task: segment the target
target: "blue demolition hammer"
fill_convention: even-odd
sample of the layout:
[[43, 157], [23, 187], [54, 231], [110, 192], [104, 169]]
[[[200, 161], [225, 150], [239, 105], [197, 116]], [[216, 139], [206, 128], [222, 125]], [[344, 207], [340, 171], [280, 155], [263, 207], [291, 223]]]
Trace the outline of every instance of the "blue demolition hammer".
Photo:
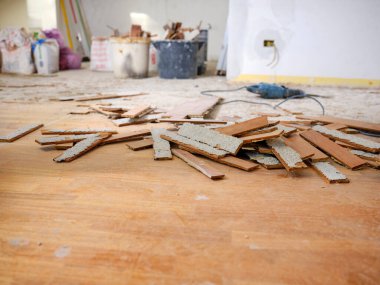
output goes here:
[[[298, 98], [302, 98], [307, 96], [303, 90], [297, 89], [292, 89], [281, 85], [265, 83], [261, 83], [253, 85], [247, 86], [246, 85], [246, 89], [251, 92], [257, 94], [259, 94], [261, 98], [268, 99], [285, 99], [291, 97]], [[310, 95], [313, 96], [317, 96], [315, 95]]]

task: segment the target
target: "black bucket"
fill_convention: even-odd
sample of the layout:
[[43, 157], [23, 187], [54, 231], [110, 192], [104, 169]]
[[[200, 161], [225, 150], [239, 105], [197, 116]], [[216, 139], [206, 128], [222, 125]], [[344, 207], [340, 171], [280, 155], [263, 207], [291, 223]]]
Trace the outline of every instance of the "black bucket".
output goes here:
[[154, 47], [158, 50], [158, 70], [160, 78], [171, 79], [177, 78], [180, 79], [185, 79], [192, 78], [196, 77], [197, 73], [197, 55], [198, 51], [203, 44], [203, 43], [195, 41], [173, 40], [165, 40], [161, 41], [157, 41], [153, 42]]

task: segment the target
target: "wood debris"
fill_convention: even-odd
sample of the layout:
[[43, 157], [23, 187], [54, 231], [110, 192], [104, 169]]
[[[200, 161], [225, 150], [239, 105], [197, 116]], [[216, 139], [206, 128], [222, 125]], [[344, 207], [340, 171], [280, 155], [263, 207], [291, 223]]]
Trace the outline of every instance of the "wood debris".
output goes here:
[[263, 166], [268, 169], [280, 169], [284, 168], [284, 167], [278, 159], [272, 155], [268, 154], [263, 154], [255, 152], [250, 151], [246, 151], [245, 154], [250, 158], [248, 159], [253, 160], [255, 161]]
[[301, 133], [300, 135], [305, 139], [315, 146], [321, 149], [325, 152], [329, 154], [337, 160], [342, 163], [348, 167], [352, 169], [357, 169], [365, 165], [365, 161], [350, 152], [346, 149], [338, 145], [332, 141], [328, 138], [319, 133], [314, 130], [310, 130]]
[[66, 150], [60, 155], [52, 160], [56, 162], [69, 162], [73, 160], [94, 148], [98, 145], [103, 141], [104, 137], [103, 137], [99, 135], [95, 135], [97, 136], [90, 137], [79, 142], [77, 144], [70, 148]]
[[330, 123], [332, 124], [327, 124], [323, 126], [325, 127], [332, 130], [339, 130], [347, 128], [347, 126], [339, 123]]
[[147, 93], [132, 93], [130, 94], [102, 94], [88, 95], [69, 97], [61, 97], [57, 99], [60, 101], [70, 101], [74, 100], [79, 102], [86, 101], [100, 100], [107, 99], [111, 99], [128, 97], [139, 96], [143, 95], [147, 95]]
[[278, 127], [276, 128], [283, 131], [283, 136], [287, 137], [292, 134], [296, 132], [297, 132], [297, 128], [286, 126], [282, 124], [279, 124], [275, 127]]
[[57, 150], [66, 150], [74, 146], [72, 145], [74, 144], [57, 144], [59, 145], [54, 145], [54, 148]]
[[213, 107], [219, 103], [222, 99], [218, 97], [207, 97], [205, 96], [193, 101], [182, 103], [181, 105], [177, 106], [172, 110], [162, 115], [162, 118], [173, 118], [177, 119], [196, 118], [203, 118]]
[[224, 127], [218, 128], [217, 131], [224, 134], [234, 136], [241, 135], [248, 132], [266, 127], [270, 124], [269, 123], [268, 120], [266, 116], [261, 116], [263, 117], [259, 117], [240, 122]]
[[363, 150], [376, 153], [380, 152], [380, 143], [349, 134], [344, 133], [337, 130], [333, 130], [326, 128], [327, 127], [317, 125], [312, 128], [314, 130], [326, 136], [335, 140], [341, 141], [347, 144], [352, 145]]
[[368, 160], [377, 161], [375, 162], [380, 162], [380, 156], [377, 154], [375, 154], [359, 150], [350, 150], [350, 152], [364, 159]]
[[217, 149], [206, 144], [195, 141], [179, 135], [174, 132], [166, 131], [166, 130], [161, 134], [161, 138], [185, 147], [191, 150], [194, 150], [203, 155], [210, 158], [218, 158], [223, 157], [227, 155], [227, 152], [222, 150]]
[[182, 123], [202, 124], [224, 124], [228, 123], [227, 121], [219, 120], [198, 119], [197, 118], [187, 119], [178, 119], [172, 118], [174, 119], [168, 118], [162, 118], [158, 119], [158, 122], [168, 122], [181, 124]]
[[141, 139], [145, 136], [150, 135], [150, 130], [148, 129], [141, 129], [143, 130], [132, 131], [120, 133], [116, 134], [118, 135], [113, 135], [113, 136], [103, 141], [102, 144], [109, 144], [121, 142], [125, 142], [127, 141]]
[[295, 150], [300, 155], [303, 160], [310, 158], [312, 162], [324, 161], [328, 160], [328, 156], [316, 148], [301, 137], [300, 138], [299, 134], [295, 134], [287, 138], [283, 138], [283, 140], [287, 145]]
[[35, 140], [38, 144], [43, 145], [49, 145], [64, 144], [78, 142], [82, 140], [90, 137], [97, 136], [97, 134], [85, 134], [83, 135], [71, 135], [67, 136], [65, 135], [61, 136], [47, 137], [42, 137]]
[[42, 135], [74, 135], [89, 134], [104, 133], [115, 134], [118, 132], [114, 130], [106, 128], [75, 128], [71, 129], [65, 129], [67, 130], [59, 129], [42, 129], [41, 132]]
[[[35, 141], [42, 145], [51, 144], [61, 146], [64, 152], [53, 160], [57, 162], [70, 161], [98, 146], [125, 141], [129, 148], [136, 151], [153, 147], [154, 152], [153, 159], [157, 160], [172, 159], [173, 154], [212, 179], [222, 179], [225, 175], [207, 164], [199, 156], [203, 156], [216, 162], [247, 171], [257, 169], [260, 165], [267, 169], [284, 169], [292, 171], [311, 167], [330, 183], [345, 183], [349, 181], [347, 177], [326, 161], [330, 158], [352, 169], [358, 169], [364, 166], [380, 167], [379, 156], [372, 153], [380, 152], [380, 143], [347, 133], [357, 132], [357, 129], [375, 132], [380, 130], [379, 124], [374, 124], [325, 116], [318, 117], [304, 116], [294, 116], [294, 112], [287, 111], [287, 115], [271, 113], [260, 113], [258, 117], [251, 118], [231, 117], [224, 117], [220, 119], [208, 119], [204, 118], [223, 98], [202, 96], [181, 104], [170, 111], [162, 110], [153, 114], [154, 110], [150, 105], [142, 105], [135, 107], [101, 102], [95, 105], [82, 105], [106, 116], [118, 127], [141, 124], [152, 123], [152, 125], [141, 130], [118, 133], [114, 129], [104, 128], [79, 128], [66, 130], [42, 129], [41, 134], [58, 135], [53, 137], [42, 137]], [[82, 101], [108, 99], [135, 96], [145, 94], [119, 94], [114, 92], [109, 94], [102, 93], [74, 97], [70, 100]], [[173, 128], [164, 129], [158, 124], [154, 128], [154, 123], [173, 123]], [[144, 33], [139, 26], [132, 26], [131, 35]], [[242, 154], [249, 157], [242, 160]], [[90, 111], [84, 109], [83, 114]]]
[[160, 136], [164, 134], [168, 135], [172, 134], [168, 131], [164, 129], [160, 128], [156, 128], [151, 130], [152, 137], [153, 141], [154, 155], [154, 159], [157, 160], [163, 160], [172, 159], [172, 155], [170, 145], [171, 144]]
[[112, 119], [116, 119], [121, 117], [121, 114], [119, 113], [111, 112], [103, 110], [100, 106], [92, 105], [90, 105], [89, 108], [96, 112], [101, 114], [107, 117], [108, 118]]
[[212, 167], [199, 158], [188, 152], [184, 150], [178, 149], [172, 149], [173, 154], [184, 161], [188, 164], [196, 169], [211, 179], [215, 180], [216, 179], [220, 179], [224, 177], [225, 175], [216, 169]]
[[140, 106], [133, 108], [126, 112], [121, 115], [122, 117], [127, 118], [139, 118], [147, 114], [148, 114], [154, 110], [155, 109], [148, 105], [142, 105], [144, 106]]
[[281, 130], [275, 130], [275, 131], [267, 133], [265, 133], [254, 135], [247, 136], [241, 137], [239, 138], [243, 140], [244, 144], [255, 142], [263, 141], [274, 138], [280, 137], [283, 133], [285, 131]]
[[119, 127], [127, 126], [131, 125], [147, 123], [151, 122], [155, 122], [158, 118], [158, 116], [156, 115], [148, 115], [138, 118], [124, 118], [113, 120], [112, 123]]
[[[247, 171], [251, 171], [257, 168], [260, 165], [229, 155], [227, 155], [227, 156], [219, 158], [212, 157], [208, 157], [208, 158], [220, 163], [223, 164], [240, 169]], [[196, 149], [192, 148], [192, 149], [187, 147], [181, 146], [180, 145], [180, 149], [182, 149], [188, 151], [188, 152], [202, 155], [202, 152]]]
[[314, 169], [324, 178], [330, 183], [347, 183], [350, 181], [349, 180], [345, 175], [340, 172], [333, 166], [328, 162], [313, 162], [311, 164], [313, 168]]
[[217, 159], [216, 161], [220, 163], [225, 164], [229, 166], [241, 169], [247, 171], [251, 171], [258, 168], [259, 166], [258, 164], [245, 160], [232, 156], [227, 156]]
[[99, 108], [105, 111], [112, 112], [119, 112], [117, 113], [121, 112], [122, 113], [127, 111], [131, 109], [130, 108], [126, 106], [122, 105], [110, 105], [106, 106], [100, 106]]
[[271, 139], [267, 141], [267, 144], [272, 147], [272, 150], [274, 154], [277, 158], [283, 164], [287, 171], [291, 171], [304, 168], [307, 168], [307, 166], [302, 160], [302, 159], [298, 153], [293, 149], [285, 144], [283, 140], [279, 139]]
[[234, 155], [236, 155], [239, 150], [243, 144], [243, 140], [232, 136], [222, 134], [216, 131], [210, 129], [195, 125], [186, 123], [180, 127], [178, 133], [180, 135], [199, 142], [204, 143], [213, 147], [224, 150]]
[[297, 118], [309, 120], [317, 121], [325, 123], [337, 123], [348, 126], [349, 127], [361, 130], [363, 130], [371, 132], [376, 132], [380, 133], [380, 124], [360, 121], [348, 119], [340, 118], [329, 116], [297, 116]]
[[153, 140], [149, 138], [147, 139], [132, 141], [131, 141], [126, 144], [128, 147], [129, 148], [135, 151], [141, 150], [143, 149], [152, 148], [153, 146]]
[[267, 133], [270, 133], [274, 131], [278, 130], [277, 126], [269, 126], [271, 127], [267, 127], [259, 129], [245, 133], [244, 134], [244, 135], [238, 135], [238, 137], [242, 137], [243, 136], [243, 137], [247, 136], [256, 135]]
[[0, 136], [0, 142], [12, 142], [34, 131], [42, 127], [44, 125], [42, 124], [31, 124], [22, 127], [8, 134]]

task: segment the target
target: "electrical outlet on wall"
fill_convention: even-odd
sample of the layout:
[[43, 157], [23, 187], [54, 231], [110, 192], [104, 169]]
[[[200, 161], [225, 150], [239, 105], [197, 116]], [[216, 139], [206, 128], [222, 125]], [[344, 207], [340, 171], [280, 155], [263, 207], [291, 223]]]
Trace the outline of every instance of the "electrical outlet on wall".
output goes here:
[[273, 40], [264, 40], [263, 42], [263, 46], [266, 47], [273, 47], [275, 45], [275, 41]]

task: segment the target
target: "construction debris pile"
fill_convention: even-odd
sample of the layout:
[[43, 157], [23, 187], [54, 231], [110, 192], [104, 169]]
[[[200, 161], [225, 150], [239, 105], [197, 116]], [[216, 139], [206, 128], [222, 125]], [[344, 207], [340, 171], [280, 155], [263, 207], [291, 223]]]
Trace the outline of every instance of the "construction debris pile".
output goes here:
[[[204, 119], [204, 116], [222, 99], [217, 97], [203, 97], [197, 100], [177, 107], [170, 111], [159, 110], [149, 105], [130, 107], [125, 104], [100, 103], [92, 105], [82, 104], [77, 106], [84, 106], [109, 118], [118, 129], [107, 128], [41, 129], [42, 137], [35, 141], [42, 146], [51, 145], [65, 152], [54, 158], [54, 162], [69, 162], [97, 147], [113, 143], [125, 142], [129, 148], [135, 151], [150, 148], [154, 149], [153, 160], [171, 160], [173, 155], [179, 158], [211, 179], [220, 179], [224, 177], [224, 173], [208, 164], [204, 158], [246, 171], [252, 171], [261, 166], [267, 169], [275, 169], [284, 168], [289, 172], [301, 171], [306, 168], [312, 168], [330, 183], [346, 183], [350, 180], [333, 166], [334, 162], [353, 170], [369, 167], [380, 168], [380, 144], [359, 133], [359, 131], [376, 133], [380, 132], [380, 125], [326, 116], [316, 117], [289, 114], [285, 117], [275, 113], [259, 113], [248, 119], [233, 117], [225, 117], [218, 120]], [[140, 95], [142, 94], [105, 94], [60, 99], [65, 100], [88, 101], [113, 98], [120, 98]], [[11, 134], [0, 137], [0, 141], [11, 142], [43, 126], [42, 124], [35, 124], [20, 129]], [[132, 131], [120, 131], [119, 127], [140, 124], [140, 129]], [[147, 123], [159, 123], [162, 122], [171, 123], [166, 127]]]

